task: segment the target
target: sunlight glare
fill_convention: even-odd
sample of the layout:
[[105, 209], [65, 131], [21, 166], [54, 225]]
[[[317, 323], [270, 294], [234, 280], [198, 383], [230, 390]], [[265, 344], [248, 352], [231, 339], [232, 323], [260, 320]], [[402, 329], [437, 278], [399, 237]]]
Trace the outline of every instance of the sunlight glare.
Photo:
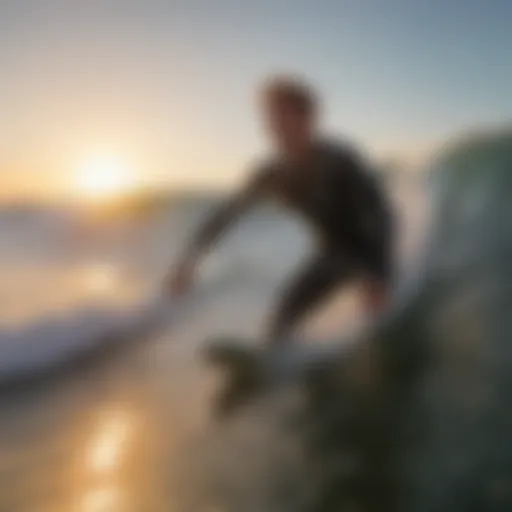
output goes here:
[[114, 488], [99, 488], [101, 489], [96, 489], [90, 492], [83, 497], [81, 507], [82, 512], [111, 512], [118, 509], [119, 503], [119, 492]]
[[126, 447], [126, 444], [129, 439], [132, 425], [130, 416], [125, 411], [111, 411], [102, 421], [100, 428], [92, 443], [89, 453], [89, 466], [94, 472], [112, 471], [117, 464]]
[[114, 266], [106, 264], [96, 263], [98, 264], [91, 264], [86, 267], [83, 272], [83, 276], [85, 287], [91, 292], [97, 294], [107, 294], [112, 293], [115, 288], [116, 282], [116, 270]]
[[134, 179], [133, 175], [127, 166], [120, 160], [115, 157], [107, 155], [103, 155], [90, 158], [83, 162], [76, 174], [74, 187], [79, 195], [88, 199], [104, 199], [114, 197], [128, 192], [134, 188]]

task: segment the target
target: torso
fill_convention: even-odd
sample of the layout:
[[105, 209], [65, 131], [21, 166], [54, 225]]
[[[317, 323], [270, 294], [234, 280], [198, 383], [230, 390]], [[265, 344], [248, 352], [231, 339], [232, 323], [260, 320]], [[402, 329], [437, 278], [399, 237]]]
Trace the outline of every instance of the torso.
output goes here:
[[295, 167], [277, 159], [270, 162], [264, 169], [268, 176], [268, 192], [279, 202], [300, 215], [311, 224], [314, 230], [319, 236], [322, 243], [332, 248], [357, 248], [358, 244], [364, 243], [364, 217], [377, 206], [371, 203], [380, 201], [381, 197], [374, 181], [366, 172], [364, 165], [350, 149], [342, 146], [322, 143], [318, 145], [309, 163], [302, 168]]

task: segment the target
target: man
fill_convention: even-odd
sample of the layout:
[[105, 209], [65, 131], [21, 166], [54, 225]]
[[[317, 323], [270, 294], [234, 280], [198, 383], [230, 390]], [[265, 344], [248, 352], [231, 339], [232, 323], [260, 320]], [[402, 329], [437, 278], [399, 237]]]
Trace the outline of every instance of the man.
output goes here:
[[269, 327], [268, 342], [285, 341], [296, 324], [331, 292], [345, 284], [349, 278], [360, 276], [365, 285], [365, 303], [370, 312], [376, 312], [384, 305], [389, 289], [391, 274], [391, 245], [392, 225], [389, 205], [376, 180], [370, 176], [362, 159], [348, 146], [325, 142], [319, 135], [317, 98], [310, 87], [296, 79], [278, 78], [265, 86], [262, 93], [262, 108], [269, 135], [275, 147], [275, 155], [253, 173], [248, 183], [224, 205], [198, 230], [170, 278], [170, 286], [173, 294], [183, 293], [190, 287], [198, 262], [229, 224], [258, 199], [272, 197], [304, 218], [312, 227], [318, 238], [318, 248], [315, 255], [284, 290]]

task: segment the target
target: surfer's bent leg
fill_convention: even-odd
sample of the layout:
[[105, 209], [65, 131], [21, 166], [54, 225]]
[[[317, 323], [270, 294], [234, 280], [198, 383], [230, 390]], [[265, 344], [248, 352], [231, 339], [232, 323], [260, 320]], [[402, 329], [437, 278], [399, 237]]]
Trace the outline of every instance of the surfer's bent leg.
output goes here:
[[286, 341], [286, 337], [290, 334], [296, 323], [312, 310], [336, 288], [340, 286], [349, 276], [348, 265], [343, 257], [330, 254], [322, 254], [306, 264], [285, 288], [280, 297], [279, 303], [270, 323], [268, 335], [268, 341], [275, 344]]
[[382, 236], [376, 240], [375, 247], [373, 250], [367, 252], [362, 259], [368, 262], [364, 265], [366, 277], [363, 281], [363, 297], [364, 307], [367, 313], [371, 315], [379, 313], [388, 303], [392, 288], [395, 273], [394, 264], [393, 244], [392, 229], [383, 230]]

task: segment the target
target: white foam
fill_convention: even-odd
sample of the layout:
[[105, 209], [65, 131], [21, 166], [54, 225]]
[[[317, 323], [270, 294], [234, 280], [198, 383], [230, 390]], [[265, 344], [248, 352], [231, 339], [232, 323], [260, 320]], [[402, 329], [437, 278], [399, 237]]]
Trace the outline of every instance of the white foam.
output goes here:
[[44, 318], [17, 328], [5, 328], [0, 331], [0, 380], [7, 380], [34, 373], [60, 365], [90, 352], [111, 341], [122, 341], [132, 339], [145, 325], [149, 328], [166, 318], [171, 309], [170, 305], [156, 294], [127, 307], [86, 306], [49, 318]]

